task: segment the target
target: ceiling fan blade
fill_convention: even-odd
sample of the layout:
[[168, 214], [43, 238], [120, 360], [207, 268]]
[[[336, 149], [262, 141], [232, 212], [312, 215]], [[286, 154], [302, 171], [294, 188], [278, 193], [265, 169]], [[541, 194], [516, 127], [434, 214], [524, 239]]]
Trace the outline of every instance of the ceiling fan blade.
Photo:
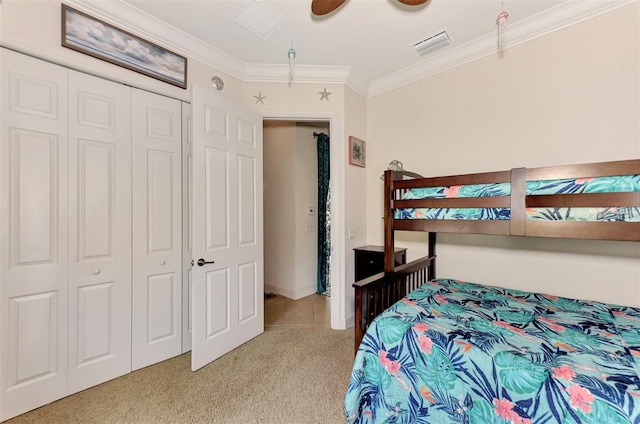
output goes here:
[[343, 4], [347, 0], [312, 0], [311, 8], [313, 15], [321, 16], [330, 13], [335, 10]]
[[427, 2], [429, 0], [397, 0], [401, 3], [412, 6], [417, 5], [423, 4]]

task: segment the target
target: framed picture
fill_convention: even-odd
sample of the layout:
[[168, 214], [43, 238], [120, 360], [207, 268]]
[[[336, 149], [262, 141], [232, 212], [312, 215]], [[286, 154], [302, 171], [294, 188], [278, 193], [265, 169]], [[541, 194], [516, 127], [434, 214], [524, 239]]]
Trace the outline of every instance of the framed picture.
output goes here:
[[366, 142], [353, 136], [349, 136], [349, 163], [356, 166], [365, 167], [366, 165]]
[[62, 3], [62, 46], [94, 57], [185, 89], [186, 88], [187, 62], [186, 57], [179, 55], [79, 11]]

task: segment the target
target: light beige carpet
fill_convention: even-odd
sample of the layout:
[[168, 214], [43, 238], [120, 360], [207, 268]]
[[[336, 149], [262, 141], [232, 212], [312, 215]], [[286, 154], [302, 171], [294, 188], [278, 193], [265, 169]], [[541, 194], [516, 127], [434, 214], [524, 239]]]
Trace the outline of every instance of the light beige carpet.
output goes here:
[[10, 420], [5, 424], [44, 423], [273, 423], [285, 424], [328, 423], [345, 423], [342, 403], [353, 361], [353, 330], [338, 331], [320, 328], [308, 329], [271, 329], [211, 364], [194, 373], [190, 371], [190, 357], [188, 353], [91, 388]]

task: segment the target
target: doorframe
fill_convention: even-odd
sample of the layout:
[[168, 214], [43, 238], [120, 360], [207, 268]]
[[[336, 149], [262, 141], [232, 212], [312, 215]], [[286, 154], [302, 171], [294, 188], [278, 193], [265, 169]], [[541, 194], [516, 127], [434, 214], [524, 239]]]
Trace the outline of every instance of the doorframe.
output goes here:
[[345, 302], [346, 297], [344, 251], [345, 251], [345, 237], [342, 238], [345, 219], [345, 168], [340, 165], [345, 163], [346, 141], [344, 134], [344, 127], [342, 115], [336, 112], [260, 111], [263, 121], [281, 120], [286, 121], [312, 121], [329, 122], [330, 136], [330, 156], [331, 204], [331, 264], [330, 268], [331, 290], [330, 304], [331, 308], [331, 329], [342, 330], [348, 328], [347, 310]]

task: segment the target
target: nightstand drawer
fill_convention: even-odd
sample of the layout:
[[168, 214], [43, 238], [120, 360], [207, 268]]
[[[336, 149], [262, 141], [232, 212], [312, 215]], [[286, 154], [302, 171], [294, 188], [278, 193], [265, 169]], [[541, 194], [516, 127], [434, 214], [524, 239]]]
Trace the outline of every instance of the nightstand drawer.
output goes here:
[[[355, 262], [355, 282], [384, 271], [384, 246], [370, 246], [372, 245], [355, 248], [354, 250]], [[401, 265], [406, 263], [406, 248], [395, 248], [395, 266]]]

